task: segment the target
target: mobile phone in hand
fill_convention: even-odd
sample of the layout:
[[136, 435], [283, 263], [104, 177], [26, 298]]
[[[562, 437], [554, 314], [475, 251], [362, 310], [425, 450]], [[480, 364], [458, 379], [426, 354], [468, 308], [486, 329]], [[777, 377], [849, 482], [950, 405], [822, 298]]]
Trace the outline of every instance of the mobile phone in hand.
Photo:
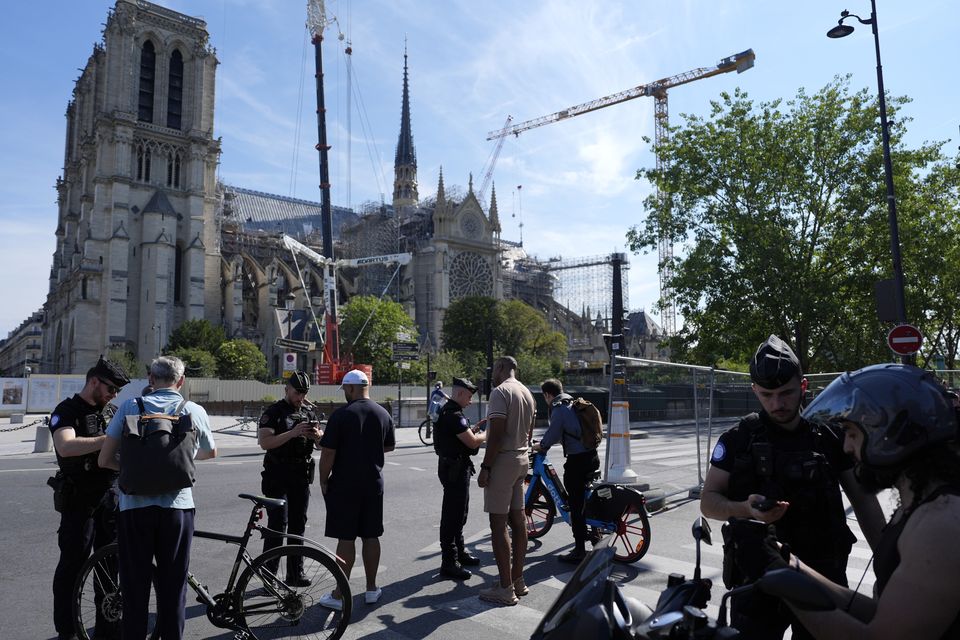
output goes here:
[[751, 506], [758, 511], [765, 512], [770, 510], [777, 506], [778, 501], [772, 498], [767, 498], [764, 500], [751, 503]]

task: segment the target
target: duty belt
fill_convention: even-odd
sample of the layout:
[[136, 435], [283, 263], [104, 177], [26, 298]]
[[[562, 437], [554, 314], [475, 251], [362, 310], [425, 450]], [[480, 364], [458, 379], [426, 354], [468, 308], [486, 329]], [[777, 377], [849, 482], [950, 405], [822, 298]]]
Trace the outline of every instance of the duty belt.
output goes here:
[[269, 456], [266, 461], [277, 464], [308, 464], [313, 460], [312, 456], [300, 457], [291, 457]]
[[439, 455], [440, 461], [451, 462], [470, 461], [470, 456], [449, 456]]

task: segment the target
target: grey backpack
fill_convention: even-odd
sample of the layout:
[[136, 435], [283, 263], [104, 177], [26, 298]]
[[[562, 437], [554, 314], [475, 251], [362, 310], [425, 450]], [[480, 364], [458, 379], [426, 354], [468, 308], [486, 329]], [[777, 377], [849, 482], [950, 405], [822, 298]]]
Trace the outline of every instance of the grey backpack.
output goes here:
[[138, 397], [139, 415], [126, 415], [120, 442], [120, 467], [119, 486], [126, 495], [156, 495], [176, 492], [182, 489], [192, 487], [195, 482], [195, 470], [194, 453], [198, 436], [190, 415], [181, 413], [187, 400], [180, 402], [173, 414], [146, 414], [142, 398]]

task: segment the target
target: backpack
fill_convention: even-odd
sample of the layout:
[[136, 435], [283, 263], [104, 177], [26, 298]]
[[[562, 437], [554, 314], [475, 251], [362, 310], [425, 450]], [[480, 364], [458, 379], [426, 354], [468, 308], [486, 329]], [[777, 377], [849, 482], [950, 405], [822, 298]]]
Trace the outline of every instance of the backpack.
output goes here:
[[573, 410], [578, 419], [581, 429], [580, 439], [583, 446], [589, 450], [593, 450], [597, 448], [602, 440], [603, 434], [602, 418], [600, 413], [596, 406], [589, 401], [581, 397], [578, 397], [570, 402], [568, 406]]
[[120, 467], [119, 486], [126, 495], [156, 495], [176, 492], [182, 489], [192, 487], [195, 482], [195, 468], [194, 453], [198, 436], [190, 414], [181, 414], [186, 400], [180, 403], [173, 414], [146, 414], [142, 398], [138, 397], [136, 401], [139, 408], [139, 415], [126, 415], [120, 442]]

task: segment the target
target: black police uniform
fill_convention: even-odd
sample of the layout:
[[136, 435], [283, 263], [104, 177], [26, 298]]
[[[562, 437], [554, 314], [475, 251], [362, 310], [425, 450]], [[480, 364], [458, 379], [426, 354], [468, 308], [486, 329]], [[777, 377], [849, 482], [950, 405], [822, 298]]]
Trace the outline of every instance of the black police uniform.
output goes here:
[[[284, 498], [288, 501], [285, 507], [268, 509], [268, 528], [278, 531], [303, 536], [306, 526], [311, 484], [315, 473], [315, 462], [312, 457], [314, 440], [304, 437], [297, 437], [265, 453], [261, 487], [264, 495], [273, 498]], [[269, 406], [264, 412], [259, 423], [259, 427], [273, 429], [275, 435], [289, 431], [299, 422], [316, 420], [316, 416], [304, 407], [297, 409], [284, 399]], [[266, 537], [264, 541], [264, 552], [283, 544], [283, 537]], [[291, 539], [287, 544], [301, 544], [301, 542]]]
[[[846, 586], [846, 569], [849, 553], [856, 538], [847, 525], [839, 484], [839, 475], [852, 467], [852, 462], [843, 451], [843, 435], [836, 427], [811, 423], [802, 418], [794, 431], [787, 431], [771, 421], [765, 412], [747, 416], [720, 437], [711, 458], [711, 465], [730, 473], [727, 498], [732, 501], [743, 501], [751, 494], [762, 494], [768, 498], [791, 503], [783, 517], [774, 523], [778, 541], [789, 544], [792, 552], [804, 562], [834, 582]], [[780, 637], [793, 618], [788, 609], [762, 595], [747, 594], [736, 599], [733, 617], [734, 625], [747, 638]], [[735, 568], [729, 545], [725, 545], [724, 579], [734, 585], [744, 581]], [[794, 624], [793, 638], [811, 637], [798, 625]]]
[[468, 518], [470, 477], [476, 471], [470, 458], [480, 450], [466, 446], [457, 435], [470, 429], [470, 425], [459, 404], [450, 399], [442, 408], [437, 422], [434, 427], [434, 448], [439, 457], [438, 464], [438, 477], [443, 487], [443, 493], [440, 528], [440, 542], [444, 565], [453, 566], [460, 564], [475, 565], [479, 563], [464, 549], [463, 528]]
[[[93, 551], [115, 541], [118, 497], [116, 484], [118, 473], [112, 470], [100, 468], [97, 462], [99, 451], [79, 456], [63, 457], [57, 452], [59, 471], [49, 482], [54, 488], [55, 507], [61, 515], [58, 539], [60, 558], [53, 580], [54, 622], [58, 634], [68, 638], [74, 631], [72, 607], [74, 585], [83, 564]], [[51, 416], [50, 423], [51, 432], [64, 428], [73, 428], [77, 438], [88, 438], [104, 435], [107, 423], [99, 408], [89, 404], [77, 394], [57, 405]]]

